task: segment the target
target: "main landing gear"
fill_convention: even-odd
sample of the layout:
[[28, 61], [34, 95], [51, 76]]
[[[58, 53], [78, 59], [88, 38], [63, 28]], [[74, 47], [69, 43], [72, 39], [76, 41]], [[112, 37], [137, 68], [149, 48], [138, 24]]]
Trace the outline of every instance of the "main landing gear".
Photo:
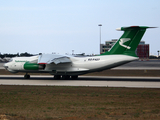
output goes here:
[[29, 79], [30, 77], [30, 75], [26, 73], [24, 76], [25, 79]]
[[54, 79], [57, 80], [61, 80], [59, 79], [65, 80], [69, 80], [71, 78], [73, 80], [74, 80], [78, 79], [78, 75], [71, 76], [67, 75], [61, 75], [63, 76], [59, 75], [54, 75]]
[[76, 76], [71, 76], [71, 79], [75, 80], [78, 79], [78, 75], [74, 75]]
[[54, 75], [54, 79], [57, 80], [61, 79], [61, 76], [59, 75]]

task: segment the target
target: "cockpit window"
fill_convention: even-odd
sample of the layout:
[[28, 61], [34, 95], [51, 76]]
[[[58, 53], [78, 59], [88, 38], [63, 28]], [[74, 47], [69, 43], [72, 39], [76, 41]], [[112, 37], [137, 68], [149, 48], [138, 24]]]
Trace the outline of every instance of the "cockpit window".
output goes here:
[[13, 60], [14, 59], [10, 59], [9, 62], [12, 62]]

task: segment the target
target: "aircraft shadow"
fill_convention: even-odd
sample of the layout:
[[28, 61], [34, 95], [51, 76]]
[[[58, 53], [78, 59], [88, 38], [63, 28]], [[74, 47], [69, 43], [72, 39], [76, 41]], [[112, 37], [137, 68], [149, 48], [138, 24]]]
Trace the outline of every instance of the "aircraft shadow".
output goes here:
[[[146, 78], [120, 78], [122, 77], [118, 78], [117, 77], [113, 78], [115, 77], [110, 78], [104, 77], [106, 78], [102, 77], [80, 77], [76, 80], [71, 80], [73, 79], [65, 80], [61, 80], [63, 79], [57, 80], [60, 81], [130, 81], [145, 82], [160, 82], [160, 79], [156, 79], [154, 78], [150, 79]], [[29, 79], [25, 79], [22, 77], [15, 77], [17, 76], [13, 77], [9, 77], [5, 76], [7, 77], [0, 77], [0, 80], [46, 80], [58, 81], [56, 80], [53, 79], [55, 78], [51, 77], [43, 77], [45, 76], [41, 77], [32, 77]]]

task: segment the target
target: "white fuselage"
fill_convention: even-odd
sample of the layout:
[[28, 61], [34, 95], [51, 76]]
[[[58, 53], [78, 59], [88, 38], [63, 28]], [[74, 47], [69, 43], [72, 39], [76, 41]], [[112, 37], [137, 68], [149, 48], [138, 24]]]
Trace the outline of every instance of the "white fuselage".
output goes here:
[[12, 58], [12, 60], [4, 65], [5, 68], [11, 72], [27, 72], [25, 73], [34, 72], [46, 72], [55, 75], [76, 75], [87, 74], [85, 73], [100, 71], [112, 68], [138, 59], [137, 57], [134, 57], [126, 55], [105, 55], [103, 56], [82, 57], [70, 57], [70, 59], [72, 62], [67, 63], [53, 64], [55, 63], [45, 65], [44, 69], [32, 70], [25, 70], [24, 65], [27, 62], [35, 63], [36, 64], [38, 60], [38, 56], [26, 57], [18, 57]]

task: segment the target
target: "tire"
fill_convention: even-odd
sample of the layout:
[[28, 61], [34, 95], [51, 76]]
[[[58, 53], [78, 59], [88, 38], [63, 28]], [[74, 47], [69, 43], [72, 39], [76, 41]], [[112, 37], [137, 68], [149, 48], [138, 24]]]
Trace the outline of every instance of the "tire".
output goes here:
[[25, 79], [29, 79], [30, 77], [31, 76], [27, 74], [25, 75], [24, 76]]
[[63, 75], [62, 78], [64, 80], [69, 80], [70, 78], [70, 76], [68, 75]]
[[61, 79], [61, 75], [54, 75], [54, 79], [56, 80], [60, 80]]
[[72, 78], [70, 79], [74, 80], [78, 79], [78, 75], [75, 75], [70, 77]]

